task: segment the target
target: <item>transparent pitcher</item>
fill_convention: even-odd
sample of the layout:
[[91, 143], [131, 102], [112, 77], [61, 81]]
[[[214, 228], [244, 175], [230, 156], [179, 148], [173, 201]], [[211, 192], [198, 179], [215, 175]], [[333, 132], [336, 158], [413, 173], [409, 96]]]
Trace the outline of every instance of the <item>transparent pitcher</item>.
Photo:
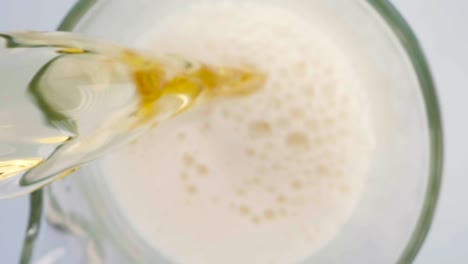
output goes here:
[[[442, 131], [437, 100], [431, 77], [422, 52], [415, 37], [396, 10], [385, 0], [288, 0], [288, 5], [314, 8], [315, 4], [320, 3], [336, 16], [333, 17], [349, 27], [347, 34], [353, 34], [360, 43], [366, 43], [362, 49], [375, 63], [375, 69], [383, 73], [385, 81], [376, 80], [374, 94], [370, 96], [374, 108], [394, 109], [375, 123], [380, 123], [379, 139], [369, 178], [369, 184], [352, 216], [335, 238], [317, 253], [303, 263], [411, 263], [423, 242], [431, 223], [440, 187], [442, 164]], [[100, 176], [100, 160], [96, 160], [75, 173], [31, 195], [29, 220], [20, 263], [173, 263], [138, 236], [113, 203]], [[58, 30], [75, 31], [90, 36], [132, 46], [133, 40], [147, 30], [147, 25], [187, 6], [187, 1], [179, 0], [100, 0], [83, 0], [78, 2], [60, 26]], [[275, 0], [252, 0], [248, 2], [272, 2], [280, 4], [287, 1]], [[308, 10], [301, 9], [303, 15]]]

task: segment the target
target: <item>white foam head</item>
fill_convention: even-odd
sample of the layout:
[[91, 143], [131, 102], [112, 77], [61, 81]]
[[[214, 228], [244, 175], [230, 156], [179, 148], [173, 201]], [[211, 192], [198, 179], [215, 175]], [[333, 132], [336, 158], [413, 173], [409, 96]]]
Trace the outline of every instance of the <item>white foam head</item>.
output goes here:
[[332, 239], [351, 213], [363, 187], [372, 149], [372, 132], [364, 89], [346, 56], [328, 36], [325, 28], [318, 28], [304, 19], [283, 9], [260, 5], [235, 4], [229, 5], [197, 5], [186, 13], [174, 16], [141, 39], [138, 45], [158, 53], [172, 53], [214, 65], [253, 66], [268, 74], [267, 83], [261, 91], [249, 97], [221, 99], [195, 109], [159, 126], [131, 146], [107, 159], [105, 169], [111, 189], [129, 221], [146, 241], [171, 259], [186, 263], [294, 263], [313, 253]]

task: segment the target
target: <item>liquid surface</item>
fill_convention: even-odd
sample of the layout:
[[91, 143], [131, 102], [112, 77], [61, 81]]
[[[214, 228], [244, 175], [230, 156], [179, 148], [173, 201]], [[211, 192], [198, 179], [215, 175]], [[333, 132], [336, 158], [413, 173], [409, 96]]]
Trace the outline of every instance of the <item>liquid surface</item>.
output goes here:
[[157, 58], [113, 44], [61, 32], [50, 33], [42, 32], [16, 32], [8, 34], [0, 34], [4, 47], [0, 49], [0, 74], [7, 83], [0, 92], [0, 97], [3, 101], [0, 108], [0, 198], [24, 194], [35, 190], [76, 170], [79, 166], [137, 137], [148, 128], [178, 114], [198, 102], [205, 102], [219, 96], [246, 95], [254, 92], [263, 86], [264, 76], [253, 69], [213, 66], [170, 56], [161, 56]]
[[283, 9], [267, 6], [234, 4], [221, 4], [199, 5], [162, 23], [138, 42], [143, 47], [209, 63], [234, 66], [251, 65], [265, 73], [267, 78], [264, 88], [248, 98], [220, 99], [166, 122], [124, 149], [104, 160], [102, 169], [115, 200], [131, 226], [154, 249], [177, 263], [214, 264], [225, 263], [296, 263], [315, 253], [332, 239], [350, 216], [365, 185], [366, 173], [371, 159], [373, 131], [370, 123], [366, 97], [366, 88], [362, 86], [352, 64], [327, 33], [326, 25], [316, 26], [305, 19]]

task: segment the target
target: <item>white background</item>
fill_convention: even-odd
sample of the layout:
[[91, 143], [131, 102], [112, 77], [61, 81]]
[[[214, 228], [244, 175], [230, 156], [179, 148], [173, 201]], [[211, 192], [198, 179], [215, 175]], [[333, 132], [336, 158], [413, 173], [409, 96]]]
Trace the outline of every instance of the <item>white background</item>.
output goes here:
[[[468, 11], [468, 0], [392, 0], [411, 25], [419, 38], [425, 50], [434, 74], [442, 107], [445, 130], [446, 158], [443, 185], [438, 208], [433, 226], [422, 250], [416, 260], [416, 264], [461, 263], [468, 263], [468, 139], [468, 116], [468, 99]], [[54, 30], [76, 0], [0, 0], [0, 31], [27, 29], [42, 30]], [[21, 246], [27, 221], [28, 207], [28, 198], [24, 197], [0, 202], [0, 264], [18, 263]]]

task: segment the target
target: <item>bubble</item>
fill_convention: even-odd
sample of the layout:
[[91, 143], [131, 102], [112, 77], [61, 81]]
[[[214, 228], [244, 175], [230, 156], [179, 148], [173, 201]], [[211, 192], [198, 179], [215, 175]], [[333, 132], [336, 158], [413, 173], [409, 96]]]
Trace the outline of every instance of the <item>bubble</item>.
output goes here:
[[329, 134], [327, 137], [327, 142], [332, 145], [335, 144], [337, 144], [339, 142], [340, 138], [338, 135], [333, 134]]
[[255, 224], [259, 224], [260, 222], [260, 218], [256, 216], [253, 216], [252, 218], [252, 222]]
[[323, 72], [324, 75], [328, 77], [332, 76], [334, 73], [334, 69], [331, 67], [326, 67]]
[[342, 194], [349, 194], [351, 189], [350, 188], [350, 187], [346, 185], [342, 185], [341, 187], [340, 185], [340, 190]]
[[225, 119], [229, 119], [231, 117], [231, 113], [226, 109], [225, 108], [222, 112], [222, 114]]
[[311, 85], [310, 87], [306, 89], [305, 94], [306, 96], [311, 97], [315, 97], [316, 93], [315, 87]]
[[347, 138], [351, 137], [351, 132], [345, 127], [341, 127], [337, 130], [336, 134], [344, 140], [349, 139]]
[[278, 126], [284, 129], [287, 128], [289, 128], [291, 125], [291, 120], [287, 117], [280, 117], [282, 118], [278, 118], [276, 122], [277, 122]]
[[290, 103], [294, 102], [296, 98], [293, 94], [286, 94], [285, 97], [286, 101]]
[[248, 156], [254, 156], [255, 154], [255, 150], [253, 148], [247, 147], [249, 148], [245, 148], [244, 153]]
[[259, 154], [259, 158], [261, 158], [263, 160], [267, 160], [269, 155], [269, 153], [267, 152], [262, 152]]
[[246, 195], [246, 191], [243, 189], [241, 188], [236, 190], [236, 195], [238, 196], [242, 196]]
[[289, 77], [289, 67], [287, 66], [285, 67], [280, 67], [282, 68], [278, 69], [278, 73], [281, 78], [286, 80], [291, 78], [287, 78]]
[[268, 192], [272, 194], [274, 194], [276, 192], [276, 188], [273, 186], [271, 185], [267, 187], [266, 190]]
[[205, 133], [209, 132], [212, 128], [212, 126], [209, 122], [205, 122], [201, 128], [201, 130], [200, 128], [201, 133]]
[[188, 181], [189, 176], [186, 172], [182, 172], [181, 174], [180, 172], [180, 177], [182, 181]]
[[183, 161], [186, 166], [192, 166], [195, 162], [195, 161], [194, 157], [190, 154], [186, 153], [183, 157]]
[[274, 220], [276, 216], [276, 215], [273, 209], [266, 209], [263, 214], [265, 219], [270, 220]]
[[335, 118], [330, 117], [325, 119], [322, 122], [324, 127], [327, 127], [328, 129], [336, 125], [337, 124], [337, 120], [335, 120]]
[[330, 171], [329, 167], [323, 164], [318, 164], [316, 168], [316, 172], [318, 176], [327, 176], [330, 172]]
[[271, 86], [272, 90], [277, 91], [283, 90], [282, 89], [284, 86], [281, 82], [277, 81], [273, 81], [275, 82], [272, 82]]
[[260, 174], [266, 174], [268, 171], [267, 167], [263, 166], [258, 167], [256, 168], [256, 172]]
[[235, 121], [237, 121], [237, 123], [243, 123], [245, 119], [245, 118], [242, 114], [238, 113], [237, 112], [234, 116]]
[[290, 112], [291, 118], [300, 119], [301, 119], [305, 117], [305, 113], [302, 108], [296, 107], [295, 107], [290, 110]]
[[281, 163], [279, 162], [277, 162], [272, 165], [272, 169], [275, 171], [278, 171], [282, 169]]
[[319, 130], [319, 122], [318, 122], [315, 120], [307, 120], [305, 126], [306, 124], [307, 129], [312, 130], [310, 131], [315, 131]]
[[301, 181], [297, 180], [296, 180], [292, 182], [291, 185], [292, 188], [297, 191], [301, 190], [303, 187], [303, 185]]
[[284, 208], [280, 208], [279, 213], [281, 216], [287, 216], [287, 214], [288, 214], [286, 209]]
[[[323, 95], [324, 93], [324, 98], [327, 98], [327, 101], [329, 101], [336, 97], [336, 88], [332, 81], [330, 81], [325, 83], [324, 82], [322, 89], [321, 88]], [[335, 110], [334, 108], [333, 110]]]
[[200, 176], [205, 176], [209, 174], [209, 170], [206, 165], [201, 164], [197, 166], [197, 171]]
[[295, 75], [299, 78], [304, 78], [307, 74], [307, 70], [308, 66], [306, 62], [304, 61], [300, 61], [292, 66], [292, 70], [294, 74]]
[[282, 204], [286, 202], [286, 197], [283, 195], [279, 195], [276, 200], [278, 202], [276, 203]]
[[177, 137], [179, 141], [184, 141], [186, 138], [186, 134], [183, 132], [179, 132], [181, 133], [178, 133]]
[[239, 208], [239, 213], [244, 216], [248, 215], [250, 213], [250, 209], [249, 207], [245, 205], [241, 205]]
[[296, 149], [307, 149], [309, 145], [309, 139], [307, 135], [301, 132], [291, 132], [293, 133], [289, 133], [286, 138], [286, 142], [287, 146]]
[[305, 238], [305, 242], [308, 243], [312, 243], [313, 241], [313, 237], [310, 233], [306, 233]]
[[327, 143], [326, 142], [322, 137], [321, 137], [315, 137], [313, 140], [313, 144], [316, 148], [320, 148]]
[[249, 124], [249, 132], [250, 136], [255, 138], [271, 136], [272, 130], [271, 126], [268, 122], [264, 121], [256, 121]]
[[252, 184], [256, 185], [260, 185], [262, 181], [261, 181], [260, 177], [254, 177], [252, 180]]
[[[345, 105], [350, 104], [350, 103], [352, 100], [350, 95], [344, 94], [339, 97], [339, 100], [341, 105]], [[343, 108], [342, 113], [343, 116], [347, 116], [348, 114], [348, 112], [343, 110], [346, 108]]]
[[315, 226], [314, 227], [314, 232], [316, 233], [320, 233], [321, 232], [321, 228], [317, 225]]
[[188, 194], [193, 195], [197, 194], [198, 190], [197, 189], [194, 185], [190, 184], [189, 186], [188, 184], [186, 190]]
[[269, 101], [269, 105], [270, 107], [271, 108], [275, 110], [280, 110], [282, 106], [281, 99], [274, 97], [276, 98], [271, 99], [271, 101]]
[[305, 198], [302, 196], [300, 196], [295, 198], [294, 197], [293, 202], [294, 204], [299, 206], [303, 206], [305, 203]]
[[264, 149], [268, 152], [272, 151], [273, 149], [273, 143], [271, 142], [267, 142], [264, 147]]

